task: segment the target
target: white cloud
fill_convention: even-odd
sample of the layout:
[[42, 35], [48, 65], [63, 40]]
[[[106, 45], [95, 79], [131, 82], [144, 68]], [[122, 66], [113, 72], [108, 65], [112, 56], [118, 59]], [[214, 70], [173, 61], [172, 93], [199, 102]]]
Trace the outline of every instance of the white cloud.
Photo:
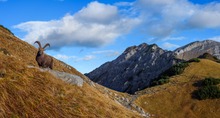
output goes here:
[[112, 50], [102, 50], [100, 51], [94, 51], [91, 53], [96, 54], [111, 53], [115, 52], [117, 51]]
[[180, 47], [179, 45], [174, 44], [167, 42], [166, 42], [162, 44], [162, 47], [165, 49], [174, 49]]
[[87, 61], [94, 59], [96, 57], [93, 55], [87, 55], [83, 58], [81, 59]]
[[107, 57], [112, 57], [120, 55], [119, 54], [119, 52], [118, 51], [110, 50], [104, 50], [100, 51], [95, 51], [91, 53], [94, 54], [103, 54]]
[[27, 32], [27, 35], [23, 39], [28, 42], [32, 44], [37, 40], [38, 40], [44, 43], [49, 42], [51, 45], [51, 49], [59, 49], [64, 46], [74, 46], [97, 47], [105, 45], [113, 42], [117, 38], [122, 35], [127, 33], [131, 30], [140, 22], [138, 18], [134, 18], [122, 17], [118, 10], [116, 6], [108, 5], [97, 2], [91, 2], [84, 8], [75, 14], [72, 15], [70, 14], [65, 15], [62, 19], [58, 20], [44, 21], [31, 21], [19, 24], [14, 27]]
[[87, 55], [81, 58], [78, 58], [74, 60], [75, 62], [84, 61], [88, 61], [92, 60], [96, 58], [96, 56], [92, 55]]
[[118, 2], [113, 5], [117, 6], [132, 6], [133, 4], [133, 2]]
[[76, 59], [78, 57], [74, 56], [70, 56], [62, 54], [58, 54], [54, 56], [54, 57], [58, 59], [63, 60]]
[[202, 10], [197, 12], [199, 13], [194, 14], [189, 20], [189, 25], [193, 26], [191, 27], [200, 28], [213, 28], [220, 27], [220, 7], [219, 5], [219, 10], [214, 10], [214, 11], [209, 9], [207, 10]]
[[220, 42], [220, 36], [216, 36], [208, 39], [216, 41]]
[[28, 42], [32, 43], [36, 40], [42, 41], [43, 43], [50, 42], [51, 44], [51, 49], [58, 49], [65, 46], [76, 46], [93, 47], [97, 47], [107, 45], [115, 41], [119, 37], [130, 32], [133, 29], [138, 26], [141, 30], [143, 32], [151, 36], [153, 40], [166, 40], [174, 34], [182, 31], [187, 30], [202, 28], [204, 29], [209, 28], [220, 28], [220, 2], [214, 2], [207, 4], [201, 5], [193, 3], [187, 0], [137, 0], [133, 2], [119, 2], [112, 5], [100, 3], [96, 1], [90, 3], [85, 7], [78, 12], [74, 14], [67, 14], [62, 18], [58, 20], [44, 21], [32, 21], [19, 24], [14, 27], [24, 30], [28, 33], [23, 39]]
[[97, 57], [102, 57], [106, 58], [107, 57], [111, 57], [118, 56], [119, 54], [119, 52], [118, 51], [110, 50], [103, 50], [99, 51], [94, 51], [87, 55], [81, 56], [83, 57], [69, 55], [61, 54], [57, 54], [52, 56], [55, 57], [57, 59], [64, 61], [71, 61], [75, 62], [84, 61], [89, 61], [95, 59], [97, 59]]
[[114, 51], [114, 52], [106, 54], [107, 57], [114, 57], [119, 55], [120, 53], [118, 51]]
[[75, 17], [76, 17], [78, 21], [85, 21], [85, 23], [105, 23], [103, 24], [111, 23], [116, 20], [119, 16], [117, 7], [110, 5], [102, 4], [97, 2], [93, 2], [91, 3], [86, 7], [81, 10], [76, 14], [75, 13]]
[[136, 7], [141, 13], [141, 17], [144, 22], [142, 26], [143, 31], [149, 35], [155, 37], [153, 38], [162, 40], [161, 39], [171, 36], [171, 35], [181, 31], [184, 30], [199, 28], [220, 28], [220, 3], [216, 2], [209, 3], [204, 5], [194, 4], [193, 3], [186, 0], [137, 0], [134, 7]]
[[171, 40], [182, 40], [186, 39], [186, 38], [182, 36], [180, 37], [167, 37], [163, 39], [164, 41]]
[[65, 61], [72, 61], [76, 62], [83, 61], [89, 61], [94, 59], [97, 57], [94, 55], [86, 55], [82, 57], [68, 55], [62, 54], [58, 54], [53, 56], [54, 57], [57, 59]]

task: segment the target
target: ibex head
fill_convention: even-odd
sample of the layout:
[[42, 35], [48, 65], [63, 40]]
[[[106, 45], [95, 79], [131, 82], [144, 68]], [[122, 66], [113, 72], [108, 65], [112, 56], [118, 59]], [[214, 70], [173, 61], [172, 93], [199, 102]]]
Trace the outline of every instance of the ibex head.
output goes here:
[[38, 51], [38, 55], [42, 55], [43, 54], [46, 47], [49, 46], [50, 48], [50, 44], [49, 43], [45, 44], [45, 45], [42, 49], [41, 43], [39, 41], [35, 41], [35, 44], [36, 42], [39, 46]]

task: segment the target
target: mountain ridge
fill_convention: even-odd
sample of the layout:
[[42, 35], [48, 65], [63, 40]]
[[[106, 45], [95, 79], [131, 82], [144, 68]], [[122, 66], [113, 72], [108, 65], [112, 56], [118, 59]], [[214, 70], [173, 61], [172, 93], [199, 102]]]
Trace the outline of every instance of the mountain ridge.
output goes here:
[[[208, 52], [214, 55], [220, 55], [220, 43], [215, 41], [207, 40], [194, 42], [179, 48], [173, 51], [166, 51], [154, 44], [149, 45], [145, 43], [143, 43], [138, 46], [132, 46], [125, 49], [125, 51], [114, 60], [110, 62], [107, 62], [102, 65], [89, 73], [85, 74], [87, 76], [93, 81], [107, 87], [121, 92], [125, 92], [133, 94], [137, 91], [141, 90], [149, 86], [151, 81], [159, 76], [163, 72], [175, 64], [182, 61], [191, 59], [199, 56], [206, 52]], [[200, 50], [202, 45], [204, 50]]]
[[174, 53], [178, 55], [175, 57], [185, 60], [189, 60], [189, 59], [197, 57], [205, 53], [208, 53], [212, 55], [218, 57], [216, 58], [220, 59], [220, 51], [219, 53], [220, 47], [220, 42], [215, 41], [211, 40], [206, 40], [202, 41], [197, 41], [193, 42], [181, 47], [176, 49], [175, 51], [174, 49]]

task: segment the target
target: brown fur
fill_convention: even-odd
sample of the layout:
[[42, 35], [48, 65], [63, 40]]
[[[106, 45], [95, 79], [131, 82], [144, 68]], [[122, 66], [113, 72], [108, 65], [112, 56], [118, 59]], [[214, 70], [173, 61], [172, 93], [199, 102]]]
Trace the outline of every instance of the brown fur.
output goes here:
[[38, 51], [36, 56], [36, 60], [39, 66], [40, 67], [44, 68], [48, 68], [49, 67], [51, 69], [53, 69], [53, 58], [45, 54], [44, 53], [45, 48], [48, 46], [50, 46], [50, 44], [49, 43], [45, 44], [45, 45], [42, 49], [41, 44], [39, 41], [35, 41], [35, 44], [36, 42], [39, 46]]

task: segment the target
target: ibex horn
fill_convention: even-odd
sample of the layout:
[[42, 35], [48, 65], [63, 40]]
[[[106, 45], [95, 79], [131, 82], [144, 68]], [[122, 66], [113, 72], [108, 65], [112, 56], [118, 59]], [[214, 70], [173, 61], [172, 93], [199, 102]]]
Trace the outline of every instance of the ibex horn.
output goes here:
[[44, 50], [48, 45], [50, 48], [50, 44], [48, 43], [44, 45], [46, 46], [43, 47]]
[[38, 44], [40, 48], [42, 48], [41, 43], [38, 41], [36, 41], [34, 42]]

